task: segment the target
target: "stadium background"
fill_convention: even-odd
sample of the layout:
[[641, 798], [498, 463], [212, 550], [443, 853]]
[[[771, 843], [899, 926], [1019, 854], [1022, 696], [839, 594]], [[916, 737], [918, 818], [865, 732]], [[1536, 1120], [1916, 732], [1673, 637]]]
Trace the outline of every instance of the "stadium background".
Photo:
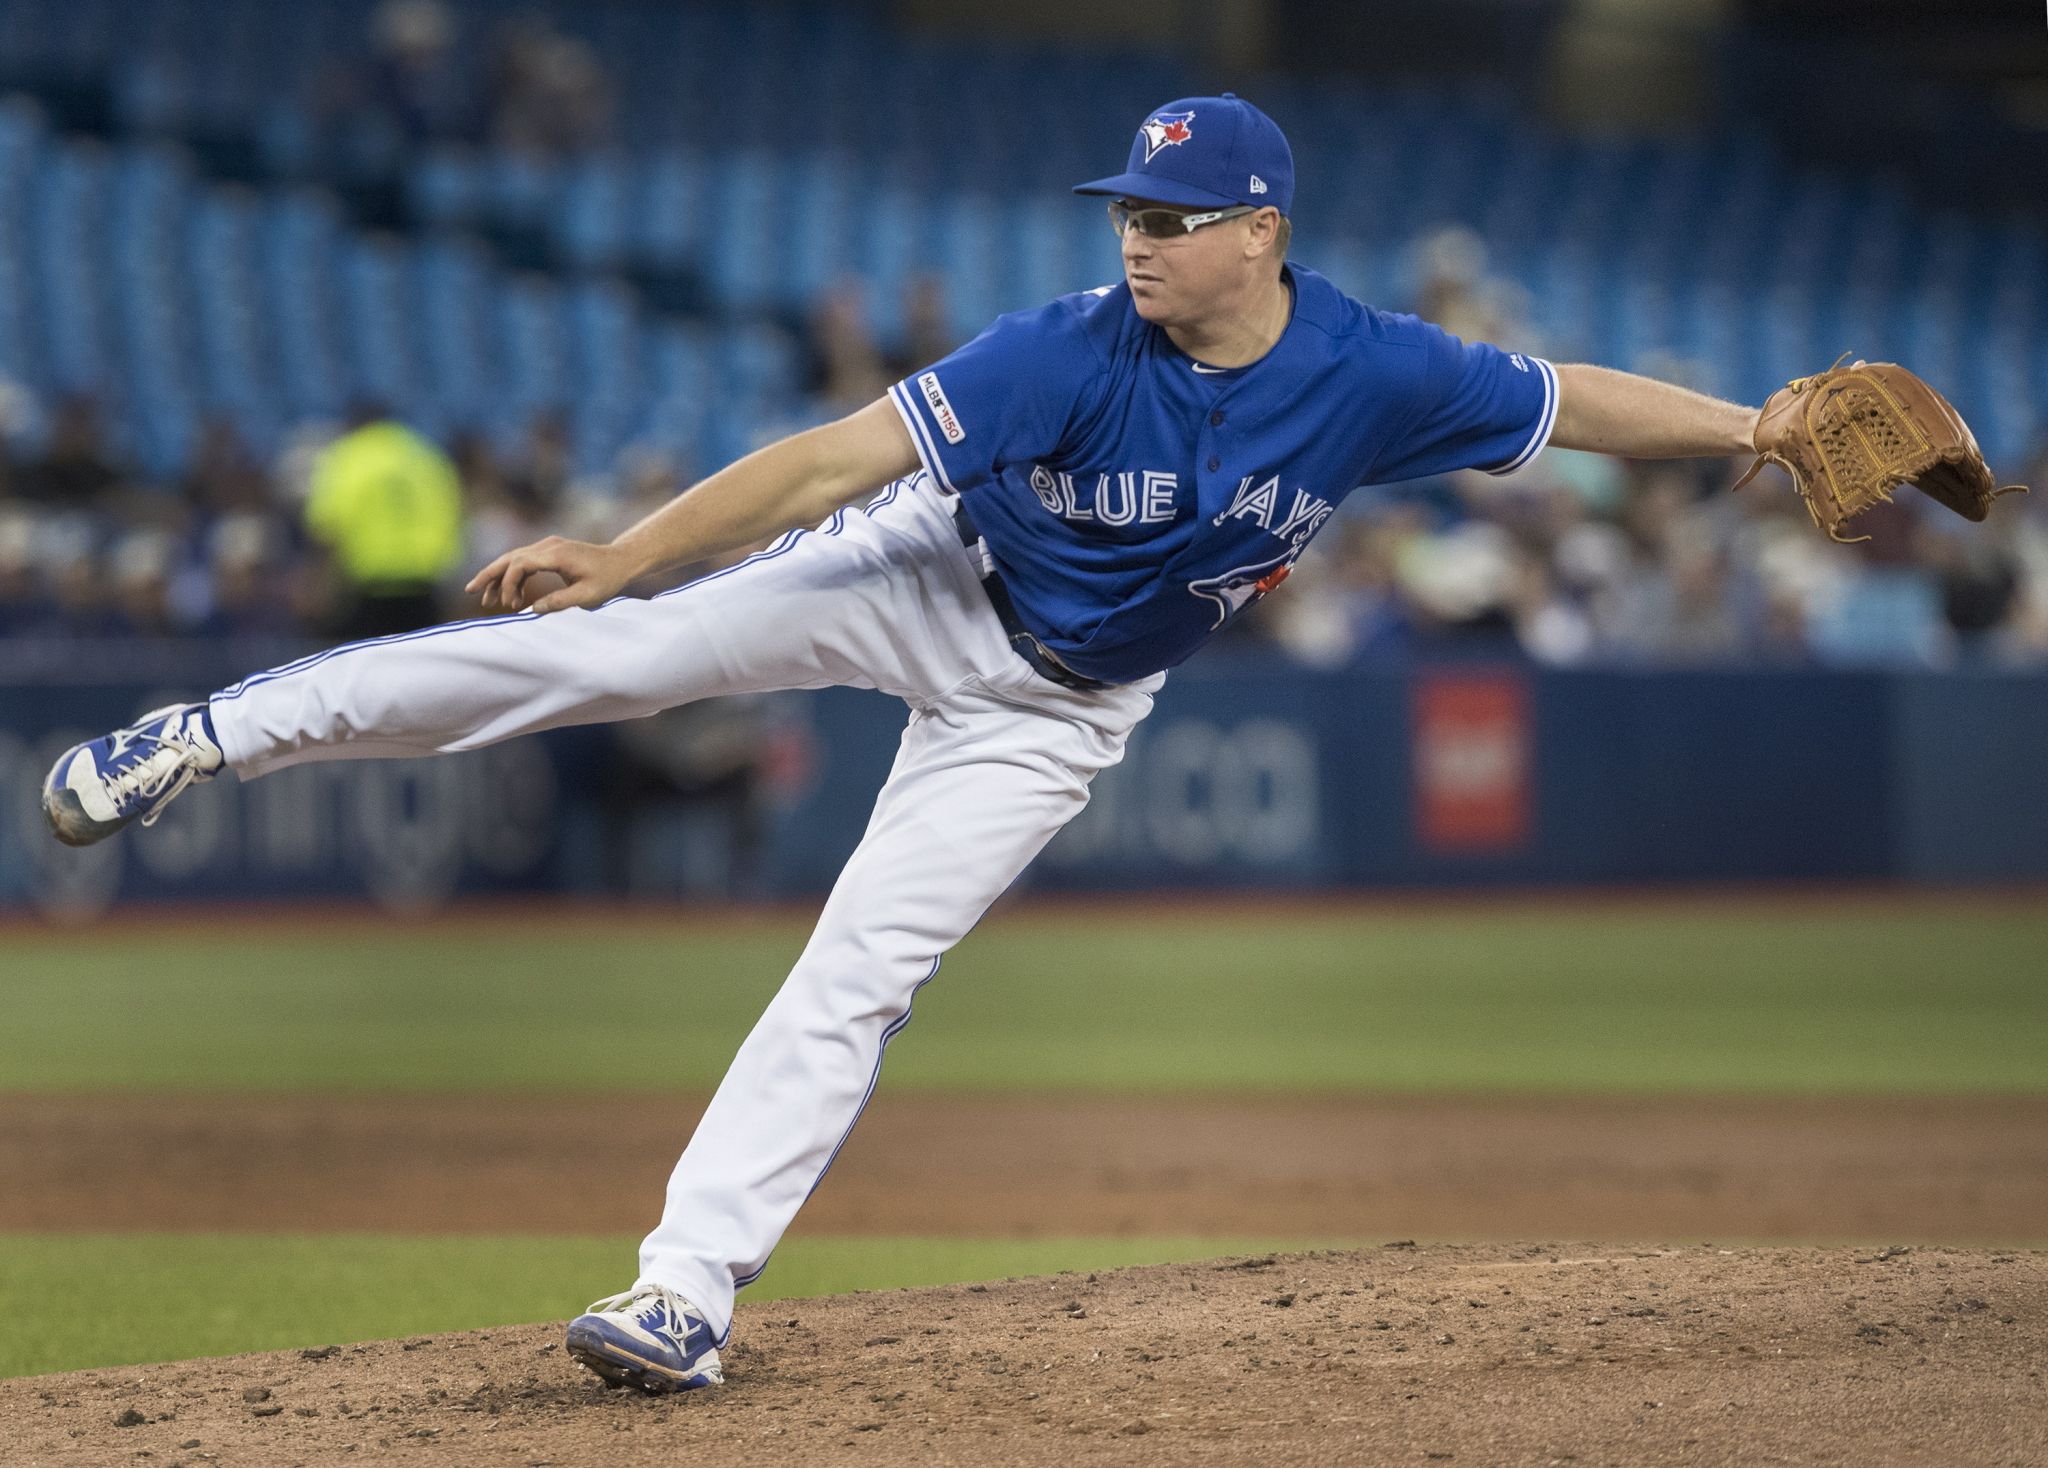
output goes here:
[[[437, 762], [332, 766], [188, 797], [149, 835], [74, 854], [46, 839], [33, 796], [50, 755], [77, 736], [402, 614], [456, 615], [467, 569], [538, 533], [604, 534], [755, 443], [854, 406], [1007, 310], [1116, 276], [1114, 239], [1067, 184], [1102, 171], [1147, 105], [1228, 85], [1290, 132], [1302, 182], [1294, 254], [1360, 297], [1552, 357], [1640, 369], [1749, 401], [1844, 351], [1905, 361], [1951, 392], [2002, 476], [2048, 485], [2048, 231], [2032, 181], [2048, 166], [2048, 60], [2039, 18], [2004, 7], [1560, 0], [1005, 7], [1000, 20], [948, 6], [15, 0], [0, 9], [0, 616], [0, 1008], [0, 1374], [554, 1317], [615, 1286], [696, 1107], [802, 940], [808, 910], [856, 838], [899, 720], [872, 694], [744, 701]], [[1357, 494], [1287, 588], [1172, 683], [1124, 768], [932, 989], [858, 1140], [751, 1298], [1323, 1242], [1547, 1236], [2038, 1244], [2048, 1136], [2042, 743], [2048, 732], [2048, 513], [2027, 497], [1968, 527], [1905, 499], [1855, 548], [1826, 544], [1780, 478], [1726, 495], [1740, 464], [1634, 465], [1553, 452], [1506, 484], [1443, 480]], [[408, 493], [340, 521], [314, 507], [354, 426], [410, 430]], [[62, 1306], [112, 1271], [152, 1302], [117, 1342]]]

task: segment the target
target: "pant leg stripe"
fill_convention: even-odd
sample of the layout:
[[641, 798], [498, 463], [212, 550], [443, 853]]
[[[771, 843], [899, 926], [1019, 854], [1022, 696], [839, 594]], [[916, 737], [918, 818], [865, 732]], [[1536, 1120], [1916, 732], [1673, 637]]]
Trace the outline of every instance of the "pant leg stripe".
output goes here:
[[[915, 995], [937, 975], [943, 956], [933, 958], [931, 970], [914, 988], [905, 1012], [884, 1029], [876, 1062], [862, 1099], [847, 1127], [806, 1194], [806, 1201], [814, 1194], [842, 1150], [876, 1091], [889, 1042], [906, 1027], [911, 1018]], [[746, 1287], [757, 1280], [766, 1271], [768, 1260], [749, 1273], [735, 1278], [735, 1290]], [[717, 1345], [722, 1348], [730, 1337], [731, 1326], [729, 1322]]]
[[[540, 614], [530, 611], [513, 614], [476, 618], [377, 638], [342, 644], [272, 669], [252, 674], [212, 697], [213, 703], [237, 700], [249, 689], [315, 668], [333, 657], [368, 647], [393, 645], [480, 627], [498, 626], [512, 621], [536, 619]], [[648, 599], [664, 599], [720, 579], [756, 563], [779, 557], [795, 547], [805, 534], [816, 533], [835, 537], [844, 529], [844, 509], [817, 531], [790, 531], [768, 547], [734, 565]], [[869, 512], [881, 509], [894, 500], [901, 488], [912, 480], [895, 481], [866, 507]], [[599, 609], [633, 598], [621, 595], [602, 604]]]

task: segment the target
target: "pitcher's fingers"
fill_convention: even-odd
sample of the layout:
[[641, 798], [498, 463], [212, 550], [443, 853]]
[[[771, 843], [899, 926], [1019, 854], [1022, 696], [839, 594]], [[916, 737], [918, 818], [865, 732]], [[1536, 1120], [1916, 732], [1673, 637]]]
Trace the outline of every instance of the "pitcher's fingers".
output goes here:
[[529, 548], [521, 546], [503, 551], [471, 579], [471, 587], [479, 589], [488, 587], [493, 582], [501, 581], [506, 571], [521, 552]]
[[508, 558], [508, 564], [501, 579], [501, 598], [507, 610], [517, 611], [524, 609], [523, 588], [527, 577], [535, 570], [544, 569], [529, 552], [513, 552]]
[[483, 586], [481, 593], [482, 604], [488, 610], [506, 611], [511, 610], [504, 582], [505, 571], [501, 568]]

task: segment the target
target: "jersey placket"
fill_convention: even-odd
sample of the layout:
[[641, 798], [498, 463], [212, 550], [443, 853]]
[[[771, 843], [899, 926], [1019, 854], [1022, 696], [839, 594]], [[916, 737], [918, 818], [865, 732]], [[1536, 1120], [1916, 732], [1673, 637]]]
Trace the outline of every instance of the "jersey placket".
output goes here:
[[[1229, 428], [1230, 413], [1225, 403], [1232, 397], [1238, 378], [1219, 385], [1196, 439], [1197, 463], [1197, 483], [1196, 512], [1199, 517], [1205, 513], [1204, 506], [1212, 501], [1211, 485], [1222, 486], [1229, 483], [1231, 452], [1236, 436]], [[1220, 503], [1228, 504], [1228, 492], [1221, 494]]]

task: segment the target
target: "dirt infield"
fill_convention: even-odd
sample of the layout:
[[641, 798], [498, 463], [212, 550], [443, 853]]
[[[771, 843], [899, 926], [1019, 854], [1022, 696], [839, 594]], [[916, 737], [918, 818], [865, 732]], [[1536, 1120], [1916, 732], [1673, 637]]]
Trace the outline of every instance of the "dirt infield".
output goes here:
[[[1198, 1234], [1329, 1240], [1571, 1238], [2032, 1245], [2048, 1238], [2048, 1097], [1919, 1099], [991, 1098], [905, 1092], [880, 1096], [797, 1226], [806, 1233], [1000, 1236]], [[0, 1230], [102, 1229], [640, 1233], [653, 1223], [667, 1174], [702, 1105], [702, 1097], [299, 1096], [0, 1096]]]
[[563, 1359], [553, 1325], [0, 1382], [0, 1461], [171, 1465], [407, 1462], [443, 1465], [715, 1462], [1008, 1465], [1351, 1464], [2039, 1464], [2048, 1460], [2048, 1253], [1571, 1248], [1548, 1245], [1388, 1248], [742, 1306], [725, 1388], [655, 1401], [610, 1391]]
[[[694, 1462], [1037, 1463], [2026, 1464], [2048, 1463], [2048, 1253], [2020, 1248], [2048, 1235], [2048, 1098], [1873, 1100], [1414, 1098], [987, 1098], [908, 1092], [880, 1099], [797, 1226], [808, 1233], [1009, 1235], [1203, 1233], [1381, 1239], [1634, 1237], [1672, 1246], [1430, 1245], [741, 1306], [723, 1390], [661, 1402], [609, 1392], [563, 1360], [554, 1325], [290, 1353], [0, 1381], [0, 1461], [172, 1465], [401, 1461], [452, 1465]], [[484, 1096], [0, 1096], [0, 1230], [69, 1228], [620, 1232], [644, 1230], [703, 1098]], [[1857, 1249], [1722, 1248], [1729, 1239], [1864, 1240]]]

